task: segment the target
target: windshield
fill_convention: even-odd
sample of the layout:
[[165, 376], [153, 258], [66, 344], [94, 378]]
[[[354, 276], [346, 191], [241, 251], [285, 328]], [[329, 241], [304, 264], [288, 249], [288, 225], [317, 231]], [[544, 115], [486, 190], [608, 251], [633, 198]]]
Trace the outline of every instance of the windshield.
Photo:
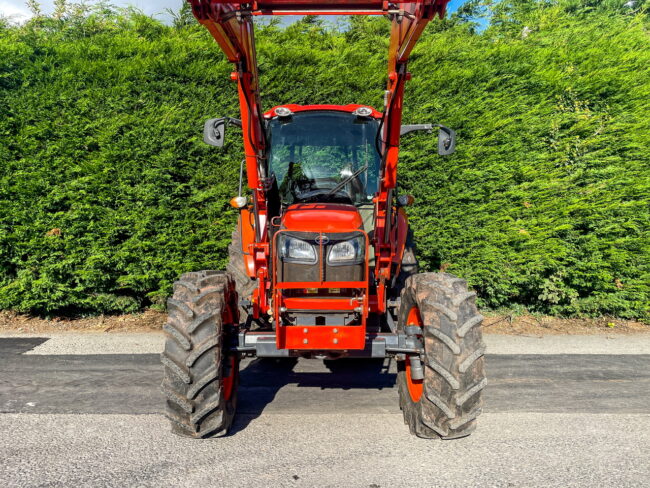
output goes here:
[[361, 204], [371, 201], [378, 185], [379, 156], [376, 150], [375, 141], [378, 125], [375, 119], [357, 117], [351, 113], [327, 111], [299, 112], [288, 118], [272, 120], [269, 125], [270, 147], [270, 172], [275, 175], [282, 201], [286, 203], [335, 201], [345, 203]]

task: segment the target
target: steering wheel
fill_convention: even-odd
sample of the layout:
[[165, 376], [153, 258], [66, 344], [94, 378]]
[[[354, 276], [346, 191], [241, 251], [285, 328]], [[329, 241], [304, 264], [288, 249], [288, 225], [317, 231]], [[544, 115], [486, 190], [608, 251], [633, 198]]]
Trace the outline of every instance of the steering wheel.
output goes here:
[[[328, 194], [331, 188], [334, 188], [338, 182], [335, 178], [327, 177], [322, 178], [304, 179], [296, 181], [292, 181], [290, 185], [290, 190], [295, 200], [309, 200], [321, 195]], [[352, 200], [352, 196], [346, 191], [342, 189], [331, 195], [331, 197], [337, 197]]]

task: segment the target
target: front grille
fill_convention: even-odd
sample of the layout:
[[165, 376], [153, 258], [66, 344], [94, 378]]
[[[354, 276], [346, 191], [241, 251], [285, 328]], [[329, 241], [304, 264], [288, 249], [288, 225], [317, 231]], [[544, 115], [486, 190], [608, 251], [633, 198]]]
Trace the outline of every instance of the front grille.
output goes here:
[[[333, 233], [320, 234], [322, 233], [306, 232], [280, 231], [275, 235], [276, 243], [281, 234], [303, 240], [310, 243], [316, 252], [317, 260], [316, 264], [307, 264], [285, 261], [276, 252], [277, 281], [282, 282], [349, 281], [361, 281], [365, 279], [365, 260], [359, 263], [351, 264], [338, 264], [333, 266], [327, 264], [327, 258], [329, 251], [335, 244], [360, 236], [366, 236], [361, 232]], [[319, 244], [319, 240], [325, 235], [327, 243]]]

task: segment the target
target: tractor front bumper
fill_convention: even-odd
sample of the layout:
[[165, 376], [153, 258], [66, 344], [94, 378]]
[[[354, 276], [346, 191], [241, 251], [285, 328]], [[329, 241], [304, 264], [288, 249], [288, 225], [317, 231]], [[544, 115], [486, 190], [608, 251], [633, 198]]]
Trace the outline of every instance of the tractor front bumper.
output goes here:
[[[237, 337], [237, 344], [233, 346], [232, 350], [240, 353], [244, 356], [267, 357], [315, 357], [332, 358], [343, 357], [376, 358], [397, 357], [397, 359], [404, 359], [406, 355], [418, 355], [423, 354], [422, 346], [404, 333], [367, 333], [365, 339], [365, 347], [361, 349], [342, 350], [338, 349], [311, 350], [293, 349], [278, 349], [275, 331], [261, 332], [241, 331]], [[315, 328], [325, 329], [323, 326]]]

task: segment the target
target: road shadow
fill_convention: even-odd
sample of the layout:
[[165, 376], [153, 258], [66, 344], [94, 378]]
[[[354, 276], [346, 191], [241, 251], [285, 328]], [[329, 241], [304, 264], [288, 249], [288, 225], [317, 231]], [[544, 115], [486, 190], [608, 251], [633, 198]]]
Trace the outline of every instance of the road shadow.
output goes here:
[[5, 337], [0, 339], [0, 359], [12, 355], [20, 355], [32, 349], [49, 340], [47, 337]]
[[237, 413], [228, 435], [234, 435], [246, 428], [250, 422], [261, 415], [267, 405], [273, 402], [279, 390], [290, 384], [299, 387], [348, 390], [353, 389], [372, 389], [379, 390], [395, 387], [396, 375], [392, 370], [389, 360], [365, 359], [341, 359], [324, 362], [327, 369], [323, 370], [320, 361], [312, 360], [311, 369], [320, 369], [320, 371], [294, 371], [298, 361], [294, 358], [279, 359], [259, 358], [252, 361], [240, 371], [240, 384], [238, 392], [238, 400]]

